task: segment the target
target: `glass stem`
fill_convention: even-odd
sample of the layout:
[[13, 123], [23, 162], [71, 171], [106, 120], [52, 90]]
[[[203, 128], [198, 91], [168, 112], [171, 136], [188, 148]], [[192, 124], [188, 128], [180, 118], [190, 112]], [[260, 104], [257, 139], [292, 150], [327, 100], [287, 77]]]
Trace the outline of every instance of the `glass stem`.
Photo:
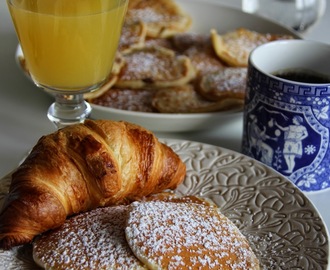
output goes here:
[[66, 94], [55, 94], [55, 102], [49, 107], [47, 117], [48, 115], [49, 120], [53, 122], [58, 129], [70, 125], [84, 122], [86, 118], [90, 115], [91, 111], [91, 107], [89, 103], [85, 101], [82, 94], [76, 94], [72, 95]]

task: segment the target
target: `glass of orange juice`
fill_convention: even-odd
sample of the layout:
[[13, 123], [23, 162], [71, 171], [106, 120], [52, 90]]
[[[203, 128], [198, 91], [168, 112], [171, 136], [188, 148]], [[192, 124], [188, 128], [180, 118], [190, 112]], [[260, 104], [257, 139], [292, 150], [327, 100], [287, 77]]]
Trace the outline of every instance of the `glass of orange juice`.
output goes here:
[[96, 90], [104, 83], [110, 75], [116, 52], [127, 7], [128, 0], [7, 0], [10, 12], [29, 72], [36, 85], [43, 88], [55, 96], [55, 101], [48, 110], [48, 117], [58, 128], [84, 121], [91, 111], [91, 107], [83, 98], [84, 93]]

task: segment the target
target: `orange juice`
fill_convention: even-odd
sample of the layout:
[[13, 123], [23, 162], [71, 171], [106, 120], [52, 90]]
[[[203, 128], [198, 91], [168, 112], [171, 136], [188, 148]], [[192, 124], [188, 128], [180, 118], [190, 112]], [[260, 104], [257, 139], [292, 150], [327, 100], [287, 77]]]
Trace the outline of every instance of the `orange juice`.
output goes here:
[[91, 88], [105, 80], [110, 73], [115, 55], [127, 6], [127, 1], [117, 0], [8, 0], [9, 7], [28, 67], [32, 77], [38, 85], [53, 89], [71, 91]]

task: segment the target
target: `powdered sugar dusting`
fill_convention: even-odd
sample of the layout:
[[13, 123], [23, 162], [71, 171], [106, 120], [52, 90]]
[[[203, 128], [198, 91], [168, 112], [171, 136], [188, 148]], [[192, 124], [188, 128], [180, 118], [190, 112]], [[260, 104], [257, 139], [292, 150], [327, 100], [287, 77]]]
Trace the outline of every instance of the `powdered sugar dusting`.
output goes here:
[[265, 43], [269, 42], [269, 36], [265, 34], [262, 34], [258, 32], [252, 31], [242, 28], [233, 31], [221, 36], [222, 40], [225, 45], [226, 49], [226, 53], [229, 53], [233, 58], [237, 59], [242, 64], [247, 65], [249, 55], [252, 50], [258, 46]]
[[204, 205], [191, 203], [179, 203], [161, 202], [155, 202], [133, 203], [133, 209], [130, 213], [126, 230], [126, 237], [131, 248], [137, 257], [148, 266], [157, 267], [165, 269], [259, 269], [257, 260], [247, 241], [234, 224], [218, 212], [216, 208]]
[[166, 12], [162, 13], [158, 11], [154, 10], [155, 9], [150, 7], [146, 7], [142, 9], [134, 9], [129, 11], [129, 15], [135, 19], [136, 20], [140, 20], [149, 23], [156, 23], [169, 21], [172, 17], [165, 13]]
[[93, 104], [120, 109], [132, 111], [155, 112], [155, 110], [152, 106], [151, 101], [155, 91], [146, 89], [126, 89], [112, 88], [101, 96], [94, 99], [92, 101]]
[[230, 97], [245, 98], [245, 89], [247, 73], [247, 68], [230, 68], [228, 67], [216, 72], [206, 74], [202, 77], [200, 85], [201, 86], [199, 90], [201, 94], [213, 100], [219, 100], [226, 97]]
[[185, 72], [181, 70], [182, 66], [178, 58], [171, 54], [167, 49], [165, 53], [163, 52], [165, 51], [154, 48], [144, 48], [146, 49], [136, 50], [128, 54], [124, 55], [127, 63], [122, 72], [118, 81], [143, 80], [141, 81], [147, 80], [152, 81], [170, 81], [181, 78]]
[[126, 269], [145, 269], [140, 262], [134, 255], [127, 244], [125, 237], [124, 228], [127, 217], [127, 212], [128, 208], [125, 206], [118, 206], [99, 209], [73, 217], [57, 230], [45, 234], [35, 241], [34, 246], [34, 257], [36, 261], [47, 269], [116, 269], [126, 267]]

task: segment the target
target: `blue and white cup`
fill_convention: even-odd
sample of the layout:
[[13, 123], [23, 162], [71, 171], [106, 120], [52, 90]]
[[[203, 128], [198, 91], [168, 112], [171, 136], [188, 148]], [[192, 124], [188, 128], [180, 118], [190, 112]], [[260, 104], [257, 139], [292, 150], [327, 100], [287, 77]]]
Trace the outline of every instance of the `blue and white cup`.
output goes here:
[[[330, 45], [306, 40], [287, 40], [285, 41], [276, 41], [257, 47], [250, 55], [249, 60], [244, 117], [242, 152], [268, 165], [287, 177], [303, 191], [318, 191], [330, 188], [330, 63]], [[321, 77], [314, 80], [308, 79], [306, 83], [301, 81], [301, 74], [304, 80], [309, 76]], [[281, 78], [280, 74], [284, 75], [289, 77]]]

